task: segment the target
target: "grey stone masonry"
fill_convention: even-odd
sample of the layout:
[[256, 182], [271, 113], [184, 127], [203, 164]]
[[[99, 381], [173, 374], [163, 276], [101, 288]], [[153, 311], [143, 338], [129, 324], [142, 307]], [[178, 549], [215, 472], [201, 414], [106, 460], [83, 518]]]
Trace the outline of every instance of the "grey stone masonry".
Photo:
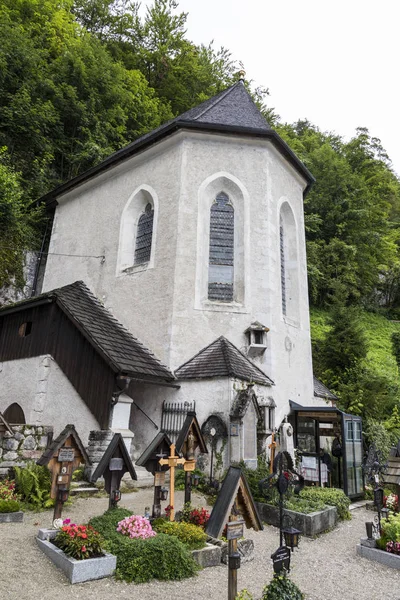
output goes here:
[[[337, 521], [337, 512], [336, 507], [328, 507], [324, 510], [307, 514], [299, 513], [285, 509], [284, 513], [289, 515], [293, 521], [295, 527], [301, 531], [303, 536], [312, 537], [335, 526]], [[279, 528], [279, 508], [265, 503], [255, 502], [261, 519], [268, 524]]]
[[400, 570], [400, 555], [396, 555], [376, 548], [372, 548], [367, 546], [359, 543], [356, 548], [357, 555], [372, 561], [378, 562], [388, 567]]
[[9, 469], [16, 466], [24, 466], [26, 462], [32, 460], [36, 461], [43, 453], [51, 441], [53, 434], [53, 427], [49, 426], [40, 426], [25, 424], [27, 425], [18, 425], [12, 426], [13, 434], [7, 431], [0, 435], [0, 476], [4, 476], [8, 474]]
[[112, 439], [114, 434], [112, 430], [108, 429], [109, 430], [94, 430], [90, 432], [87, 450], [87, 453], [92, 463], [92, 465], [85, 468], [85, 478], [90, 479], [91, 474], [95, 471], [104, 453], [107, 449]]
[[0, 513], [0, 523], [23, 522], [23, 518], [24, 514], [21, 510], [16, 512], [6, 513]]
[[82, 560], [77, 560], [70, 557], [48, 540], [37, 537], [36, 540], [39, 547], [54, 564], [63, 571], [72, 584], [92, 580], [99, 579], [113, 575], [116, 567], [116, 556], [107, 553], [101, 557]]
[[203, 568], [209, 567], [216, 566], [220, 565], [221, 561], [221, 547], [210, 544], [207, 544], [204, 548], [197, 550], [192, 551], [192, 555], [194, 560]]

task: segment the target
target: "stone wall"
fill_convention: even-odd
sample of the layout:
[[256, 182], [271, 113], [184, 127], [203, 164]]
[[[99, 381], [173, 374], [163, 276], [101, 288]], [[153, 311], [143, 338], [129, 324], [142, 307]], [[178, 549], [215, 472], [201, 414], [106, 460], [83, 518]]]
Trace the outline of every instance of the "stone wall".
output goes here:
[[0, 433], [0, 476], [7, 475], [9, 468], [16, 466], [24, 466], [28, 460], [32, 460], [36, 461], [43, 453], [52, 439], [53, 435], [53, 426], [38, 426], [25, 424], [12, 426], [13, 434], [8, 432]]
[[91, 474], [95, 471], [104, 453], [107, 449], [113, 437], [114, 433], [112, 430], [92, 430], [89, 435], [89, 443], [87, 449], [87, 453], [91, 461], [92, 465], [85, 468], [85, 478], [90, 479]]

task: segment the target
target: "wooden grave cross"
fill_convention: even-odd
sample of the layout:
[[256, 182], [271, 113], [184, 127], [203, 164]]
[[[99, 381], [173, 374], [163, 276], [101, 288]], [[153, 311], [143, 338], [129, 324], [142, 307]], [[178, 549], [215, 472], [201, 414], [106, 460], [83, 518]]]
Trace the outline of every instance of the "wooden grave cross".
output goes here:
[[271, 443], [268, 447], [270, 450], [270, 474], [274, 473], [273, 472], [273, 468], [275, 456], [275, 452], [276, 450], [277, 444], [275, 441], [275, 433], [272, 433], [271, 439]]
[[175, 475], [175, 468], [180, 464], [185, 465], [186, 461], [187, 462], [185, 458], [181, 458], [175, 454], [175, 444], [171, 444], [170, 449], [170, 456], [165, 459], [161, 458], [159, 461], [159, 465], [168, 465], [170, 472], [170, 506], [172, 507], [170, 513], [170, 521], [174, 521], [175, 510], [174, 509], [174, 497]]

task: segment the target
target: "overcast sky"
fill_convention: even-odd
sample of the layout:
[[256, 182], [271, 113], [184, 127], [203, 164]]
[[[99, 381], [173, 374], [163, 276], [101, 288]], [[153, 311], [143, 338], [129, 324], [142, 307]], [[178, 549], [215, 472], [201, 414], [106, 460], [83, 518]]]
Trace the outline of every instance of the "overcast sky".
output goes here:
[[[224, 46], [232, 52], [234, 58], [243, 62], [247, 79], [253, 79], [256, 84], [270, 88], [269, 105], [275, 108], [283, 121], [292, 122], [305, 117], [324, 131], [333, 131], [349, 140], [359, 126], [367, 127], [372, 136], [380, 138], [392, 161], [394, 169], [400, 175], [400, 128], [399, 124], [400, 94], [400, 0], [394, 0], [338, 0], [329, 3], [325, 0], [201, 0], [180, 0], [178, 9], [189, 13], [187, 23], [187, 37], [197, 44], [213, 41], [216, 47]], [[151, 0], [144, 0], [141, 5], [151, 4]]]

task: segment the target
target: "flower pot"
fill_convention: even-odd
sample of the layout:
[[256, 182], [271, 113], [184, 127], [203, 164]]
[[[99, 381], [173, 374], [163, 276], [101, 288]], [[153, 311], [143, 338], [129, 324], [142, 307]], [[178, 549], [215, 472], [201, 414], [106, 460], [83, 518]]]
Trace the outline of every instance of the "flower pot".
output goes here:
[[41, 539], [37, 536], [36, 540], [39, 547], [54, 564], [63, 571], [72, 584], [98, 579], [111, 576], [114, 572], [116, 567], [116, 556], [106, 553], [101, 557], [82, 560], [77, 560], [67, 555], [47, 539]]

